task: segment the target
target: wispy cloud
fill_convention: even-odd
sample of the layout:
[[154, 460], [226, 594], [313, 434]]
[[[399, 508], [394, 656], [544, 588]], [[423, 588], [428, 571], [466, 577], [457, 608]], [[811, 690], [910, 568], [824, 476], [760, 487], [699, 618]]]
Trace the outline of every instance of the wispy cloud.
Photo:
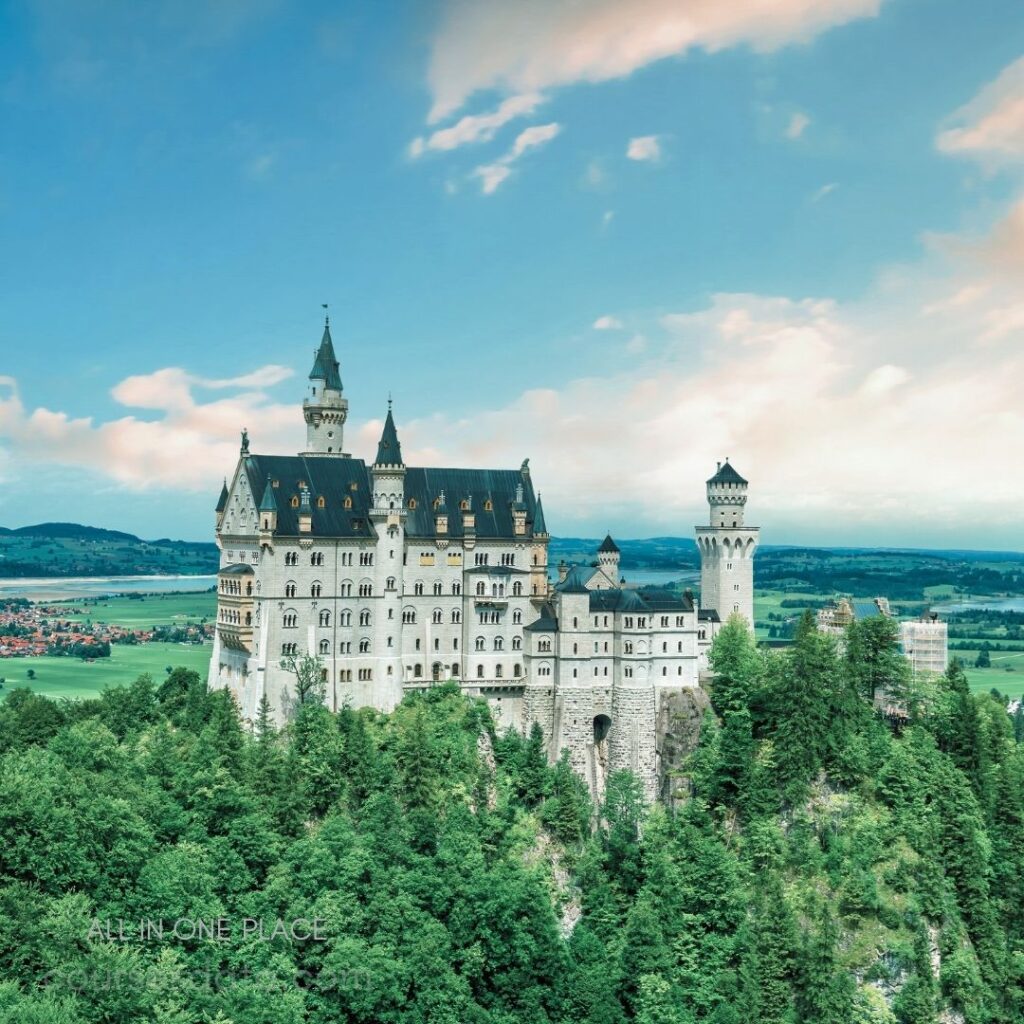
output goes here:
[[1002, 71], [996, 79], [987, 85], [968, 103], [952, 115], [949, 126], [938, 135], [936, 142], [939, 149], [945, 153], [969, 156], [993, 165], [1024, 160], [1024, 57], [1021, 57]]
[[682, 3], [677, 0], [589, 0], [585, 3], [572, 0], [449, 0], [433, 43], [428, 78], [433, 97], [429, 121], [435, 123], [463, 107], [470, 95], [493, 88], [509, 94], [530, 93], [576, 82], [598, 82], [627, 76], [645, 65], [698, 48], [711, 52], [745, 44], [759, 51], [771, 51], [791, 43], [806, 42], [827, 29], [860, 18], [877, 15], [882, 0], [767, 0], [757, 3]]
[[814, 192], [810, 198], [810, 203], [817, 203], [819, 202], [838, 188], [838, 183], [834, 182], [830, 182], [823, 185]]
[[662, 154], [658, 135], [649, 135], [631, 138], [627, 146], [626, 156], [631, 160], [638, 161], [657, 161]]
[[472, 172], [472, 176], [480, 180], [481, 190], [484, 194], [492, 194], [512, 173], [512, 165], [530, 150], [538, 148], [555, 138], [561, 132], [561, 127], [557, 122], [544, 125], [538, 125], [527, 128], [518, 135], [509, 151], [493, 163], [479, 166]]
[[490, 141], [502, 127], [514, 119], [532, 114], [544, 101], [544, 97], [537, 92], [507, 97], [495, 110], [488, 113], [464, 116], [452, 126], [434, 131], [428, 136], [415, 138], [409, 146], [409, 153], [414, 159], [429, 151], [450, 151], [465, 145]]
[[796, 140], [800, 139], [811, 122], [809, 116], [802, 112], [797, 111], [790, 116], [785, 132], [786, 137], [791, 140]]
[[620, 329], [624, 326], [619, 319], [611, 315], [604, 315], [597, 318], [592, 325], [593, 329], [598, 330], [615, 330]]

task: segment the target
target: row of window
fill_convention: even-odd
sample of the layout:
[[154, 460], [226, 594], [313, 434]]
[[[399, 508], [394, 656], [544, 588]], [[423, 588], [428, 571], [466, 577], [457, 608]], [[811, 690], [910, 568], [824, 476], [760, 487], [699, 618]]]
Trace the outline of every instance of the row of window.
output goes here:
[[[431, 673], [433, 680], [438, 681], [446, 677], [460, 678], [460, 664], [456, 661], [447, 666], [436, 663], [432, 666]], [[373, 679], [373, 668], [361, 668], [356, 670], [343, 668], [339, 670], [339, 682], [353, 682], [353, 672], [355, 672], [359, 681], [368, 681]], [[412, 668], [411, 676], [416, 679], [423, 678], [424, 666], [417, 662]], [[523, 674], [521, 663], [515, 663], [512, 667], [512, 678], [520, 678]], [[476, 667], [476, 678], [483, 679], [487, 677], [485, 666], [479, 663]], [[498, 663], [493, 669], [494, 678], [504, 678], [504, 666]], [[295, 655], [295, 650], [283, 651], [282, 654]], [[545, 672], [542, 667], [541, 674], [550, 675], [550, 667]], [[387, 666], [387, 674], [392, 675], [392, 667]]]
[[[496, 636], [493, 640], [493, 650], [500, 651], [504, 649], [504, 639]], [[518, 651], [522, 649], [522, 639], [519, 635], [512, 638], [511, 648]], [[486, 646], [486, 639], [478, 636], [475, 640], [475, 649], [482, 652]]]
[[252, 612], [245, 612], [244, 616], [237, 610], [221, 608], [219, 612], [218, 620], [223, 623], [239, 625], [243, 623], [251, 626]]
[[[228, 596], [242, 596], [243, 592], [243, 588], [240, 581], [231, 579], [221, 579], [219, 582], [219, 593]], [[244, 590], [245, 596], [251, 596], [253, 590], [252, 581], [247, 581]]]

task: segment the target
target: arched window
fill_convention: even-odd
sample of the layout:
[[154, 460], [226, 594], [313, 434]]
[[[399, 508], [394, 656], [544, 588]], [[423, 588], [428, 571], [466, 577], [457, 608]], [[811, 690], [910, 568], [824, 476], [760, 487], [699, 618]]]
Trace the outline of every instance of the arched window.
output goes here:
[[516, 581], [513, 585], [512, 591], [514, 596], [522, 596], [522, 584], [520, 581]]
[[477, 664], [477, 679], [484, 679], [484, 666], [481, 664]]
[[317, 508], [321, 509], [325, 508], [325, 499], [322, 495], [317, 497]]
[[433, 623], [438, 624], [442, 623], [442, 616], [443, 614], [441, 609], [435, 609], [432, 614], [432, 619]]
[[483, 651], [485, 648], [485, 637], [477, 637], [475, 640], [475, 649], [478, 651]]
[[422, 596], [424, 591], [424, 586], [422, 582], [417, 582], [414, 586], [414, 592], [415, 596]]
[[461, 595], [461, 583], [455, 582], [452, 585], [452, 595], [457, 596]]
[[513, 617], [512, 618], [513, 624], [522, 624], [522, 614], [521, 610], [516, 609], [513, 613]]
[[459, 676], [459, 661], [453, 661], [451, 665], [450, 672], [451, 676], [455, 678]]
[[521, 676], [522, 672], [520, 663], [515, 663], [513, 673], [515, 677]]
[[414, 671], [413, 673], [415, 678], [422, 678], [422, 664], [418, 663], [414, 665]]
[[329, 610], [324, 610], [319, 613], [319, 624], [322, 626], [330, 626], [331, 614]]
[[461, 612], [457, 609], [453, 609], [451, 615], [451, 620], [453, 624], [461, 623]]
[[285, 590], [285, 596], [290, 598], [295, 596], [296, 592], [296, 585], [294, 581], [290, 581], [286, 583]]
[[299, 508], [299, 498], [296, 496], [292, 496], [290, 503], [291, 508]]
[[478, 581], [476, 585], [476, 594], [479, 596], [485, 596], [485, 585], [483, 581]]
[[522, 639], [519, 635], [512, 638], [512, 649], [517, 651], [522, 649]]
[[503, 638], [497, 636], [494, 640], [494, 648], [497, 652], [503, 650]]
[[330, 645], [328, 640], [324, 639], [319, 642], [319, 652], [321, 655], [325, 655], [329, 654], [330, 650]]
[[314, 582], [311, 586], [311, 597], [317, 598], [321, 596], [321, 590], [322, 588], [320, 582]]
[[365, 638], [360, 641], [359, 646], [359, 653], [369, 653], [370, 649], [370, 639]]
[[353, 506], [352, 500], [350, 496], [346, 496], [343, 501], [343, 506], [345, 510], [351, 510]]
[[495, 678], [503, 678], [503, 666], [499, 663], [495, 668]]
[[360, 612], [359, 624], [362, 626], [369, 626], [371, 623], [371, 615], [369, 610], [365, 609]]
[[442, 582], [435, 582], [433, 585], [433, 594], [436, 596], [440, 596], [442, 593]]

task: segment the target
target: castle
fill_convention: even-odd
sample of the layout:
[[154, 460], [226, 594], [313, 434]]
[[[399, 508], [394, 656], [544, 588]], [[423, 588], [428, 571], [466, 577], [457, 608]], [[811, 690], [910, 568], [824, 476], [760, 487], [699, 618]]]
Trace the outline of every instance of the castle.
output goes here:
[[722, 620], [735, 612], [753, 623], [753, 560], [759, 529], [743, 524], [748, 484], [726, 460], [707, 483], [710, 523], [695, 530], [701, 558], [701, 603], [692, 595], [626, 587], [619, 571], [619, 549], [609, 535], [592, 565], [560, 566], [557, 581], [549, 579], [548, 535], [540, 494], [535, 493], [528, 459], [517, 469], [416, 468], [405, 465], [390, 403], [375, 459], [371, 465], [344, 452], [343, 434], [348, 407], [328, 322], [315, 358], [302, 408], [307, 428], [306, 451], [294, 456], [254, 455], [244, 430], [239, 460], [216, 505], [216, 541], [220, 551], [217, 622], [208, 685], [230, 689], [246, 719], [253, 720], [263, 696], [281, 721], [295, 692], [294, 657], [316, 655], [328, 706], [335, 711], [345, 703], [391, 710], [411, 690], [454, 679], [465, 693], [487, 699], [499, 728], [542, 728], [552, 759], [568, 748], [572, 765], [600, 795], [608, 771], [629, 767], [641, 778], [648, 796], [655, 796], [659, 769], [659, 730], [673, 693], [697, 687], [711, 641]]

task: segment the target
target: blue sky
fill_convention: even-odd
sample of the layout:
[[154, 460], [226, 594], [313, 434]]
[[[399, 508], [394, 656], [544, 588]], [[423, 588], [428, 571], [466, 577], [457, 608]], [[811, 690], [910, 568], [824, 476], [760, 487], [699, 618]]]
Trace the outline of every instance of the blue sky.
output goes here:
[[219, 479], [233, 469], [239, 428], [247, 425], [257, 451], [296, 451], [302, 443], [300, 399], [320, 328], [320, 304], [328, 301], [351, 414], [347, 448], [369, 457], [390, 390], [409, 462], [517, 465], [527, 455], [556, 533], [688, 534], [702, 512], [702, 481], [725, 454], [752, 480], [751, 517], [765, 527], [765, 542], [1020, 547], [1021, 474], [1006, 472], [1007, 451], [1021, 451], [1024, 318], [1024, 8], [1015, 0], [753, 0], [724, 5], [674, 0], [333, 4], [256, 2], [112, 4], [80, 1], [0, 6], [0, 524], [69, 518], [152, 536], [208, 537]]

